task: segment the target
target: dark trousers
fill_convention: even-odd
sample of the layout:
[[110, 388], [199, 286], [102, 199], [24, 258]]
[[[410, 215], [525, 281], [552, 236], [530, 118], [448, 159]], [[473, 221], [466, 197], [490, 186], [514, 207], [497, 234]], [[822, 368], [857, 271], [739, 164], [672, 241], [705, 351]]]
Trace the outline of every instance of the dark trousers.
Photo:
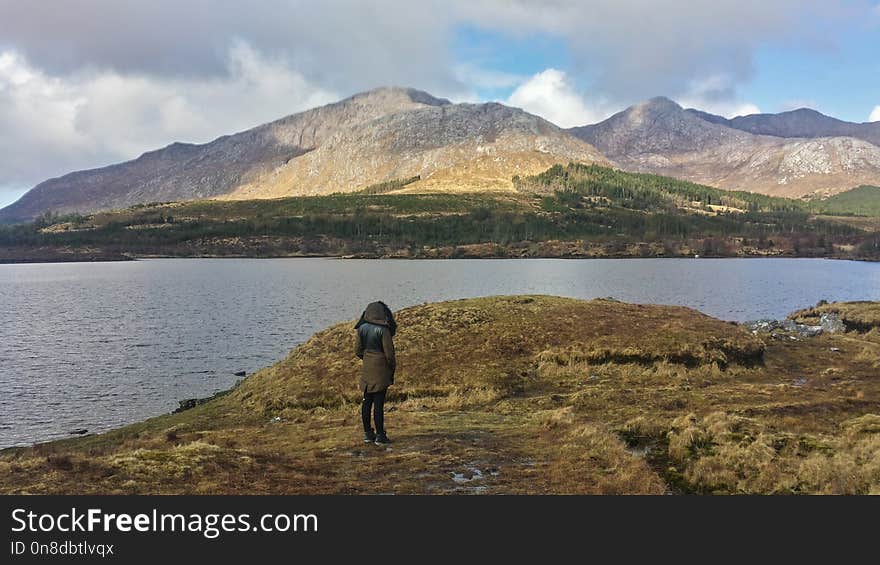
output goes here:
[[362, 403], [361, 412], [364, 430], [366, 432], [370, 432], [371, 408], [373, 411], [373, 416], [375, 421], [376, 433], [382, 434], [385, 432], [384, 427], [384, 403], [387, 390], [382, 390], [371, 393], [365, 391]]

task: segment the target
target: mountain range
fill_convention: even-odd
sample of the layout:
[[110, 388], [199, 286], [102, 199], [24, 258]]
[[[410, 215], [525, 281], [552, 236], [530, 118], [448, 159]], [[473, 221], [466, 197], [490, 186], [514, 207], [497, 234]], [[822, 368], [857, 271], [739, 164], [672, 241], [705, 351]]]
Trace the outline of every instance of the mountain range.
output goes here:
[[[866, 184], [876, 184], [880, 178], [880, 146], [860, 138], [833, 134], [840, 124], [847, 124], [808, 110], [776, 115], [756, 115], [747, 120], [730, 120], [693, 110], [686, 110], [671, 100], [660, 97], [631, 107], [598, 124], [572, 128], [569, 132], [595, 146], [624, 170], [669, 176], [731, 190], [743, 190], [785, 197], [826, 196]], [[867, 137], [878, 124], [848, 124]], [[744, 130], [745, 126], [758, 131], [775, 131], [780, 135], [759, 134]], [[795, 131], [806, 135], [798, 138], [781, 134]]]
[[176, 143], [144, 154], [134, 160], [97, 169], [76, 172], [42, 182], [0, 213], [0, 222], [26, 221], [45, 212], [86, 213], [159, 201], [268, 198], [358, 191], [383, 182], [412, 179], [402, 190], [408, 192], [514, 190], [513, 177], [539, 173], [553, 165], [572, 162], [601, 164], [636, 172], [650, 172], [723, 188], [792, 197], [832, 195], [860, 185], [880, 184], [880, 123], [857, 124], [841, 121], [808, 109], [730, 119], [683, 107], [666, 98], [655, 98], [631, 107], [599, 123], [566, 130], [528, 112], [497, 103], [457, 104], [411, 88], [379, 88], [203, 144]]
[[880, 122], [862, 123], [851, 123], [827, 116], [815, 110], [807, 108], [798, 109], [774, 114], [755, 114], [735, 117], [731, 119], [694, 109], [686, 110], [705, 120], [755, 134], [791, 138], [808, 138], [834, 136], [852, 137], [862, 139], [880, 146]]

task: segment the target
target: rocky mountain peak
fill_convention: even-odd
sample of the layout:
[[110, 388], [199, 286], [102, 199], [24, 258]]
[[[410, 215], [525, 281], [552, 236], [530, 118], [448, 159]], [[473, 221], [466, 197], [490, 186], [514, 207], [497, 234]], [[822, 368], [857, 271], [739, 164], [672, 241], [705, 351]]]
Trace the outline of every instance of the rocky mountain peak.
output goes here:
[[356, 190], [373, 184], [419, 176], [431, 189], [476, 190], [512, 189], [512, 176], [539, 173], [555, 163], [608, 161], [594, 148], [539, 117], [498, 103], [456, 104], [423, 91], [402, 87], [383, 87], [359, 93], [337, 102], [302, 112], [200, 145], [174, 143], [130, 161], [99, 169], [73, 173], [41, 183], [14, 204], [0, 211], [0, 222], [30, 219], [45, 211], [68, 212], [89, 212], [153, 201], [181, 201], [208, 198], [259, 198]]
[[683, 109], [678, 103], [664, 96], [658, 96], [631, 107], [631, 109], [653, 114], [661, 114], [671, 112], [679, 112]]
[[393, 86], [389, 87], [380, 87], [356, 94], [337, 103], [341, 105], [351, 104], [388, 105], [399, 105], [440, 106], [452, 104], [449, 100], [436, 97], [426, 92], [414, 88]]
[[636, 158], [640, 155], [650, 153], [682, 153], [719, 145], [744, 135], [736, 130], [709, 122], [685, 110], [677, 103], [666, 97], [656, 97], [628, 108], [597, 124], [569, 129], [571, 133], [593, 145], [614, 160]]
[[757, 114], [729, 119], [697, 110], [685, 110], [667, 98], [655, 98], [630, 107], [600, 123], [568, 130], [573, 134], [590, 143], [626, 170], [661, 174], [728, 189], [761, 192], [767, 194], [797, 197], [808, 194], [832, 194], [862, 184], [876, 184], [880, 179], [880, 147], [871, 143], [872, 133], [867, 124], [854, 124], [831, 118], [811, 109], [805, 108], [779, 114]]
[[779, 115], [783, 115], [787, 114], [792, 116], [796, 116], [802, 118], [814, 118], [825, 119], [830, 118], [825, 115], [814, 109], [806, 107], [802, 107], [785, 112], [783, 112]]
[[574, 162], [608, 164], [607, 160], [593, 147], [538, 116], [498, 103], [481, 103], [439, 104], [409, 111], [393, 113], [337, 131], [316, 149], [245, 185], [227, 196], [234, 199], [260, 198], [357, 190], [373, 184], [418, 176], [419, 181], [409, 185], [408, 189], [447, 190], [513, 190], [512, 176], [538, 173], [555, 164]]
[[729, 119], [697, 110], [688, 109], [687, 112], [706, 121], [754, 134], [786, 138], [854, 137], [880, 146], [880, 123], [857, 123], [847, 122], [824, 114], [814, 109], [804, 107], [775, 114], [755, 114]]
[[667, 97], [656, 97], [632, 106], [621, 113], [627, 123], [633, 128], [645, 128], [643, 127], [681, 129], [688, 119], [681, 106]]
[[600, 123], [564, 130], [536, 115], [495, 102], [457, 104], [410, 87], [380, 87], [203, 144], [174, 143], [130, 161], [98, 169], [76, 172], [38, 184], [17, 202], [0, 211], [0, 221], [28, 220], [44, 212], [90, 212], [155, 201], [182, 201], [206, 198], [261, 198], [357, 190], [374, 184], [418, 177], [406, 190], [512, 190], [512, 176], [538, 173], [554, 164], [571, 162], [612, 164], [626, 170], [662, 174], [725, 188], [795, 196], [815, 193], [830, 194], [861, 184], [880, 184], [880, 123], [856, 124], [831, 118], [807, 107], [778, 114], [757, 114], [730, 119], [683, 107], [667, 97], [656, 97], [630, 107]]

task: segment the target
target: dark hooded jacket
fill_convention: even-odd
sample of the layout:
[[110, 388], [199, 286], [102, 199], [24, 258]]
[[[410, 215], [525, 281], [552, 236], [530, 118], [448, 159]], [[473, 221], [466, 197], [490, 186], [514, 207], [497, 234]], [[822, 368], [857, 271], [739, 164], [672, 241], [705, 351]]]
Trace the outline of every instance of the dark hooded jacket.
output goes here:
[[396, 331], [396, 323], [389, 308], [383, 302], [374, 302], [368, 305], [355, 327], [357, 331], [355, 350], [356, 355], [363, 360], [360, 382], [360, 390], [367, 392], [376, 392], [387, 389], [394, 381], [394, 375], [396, 367], [396, 358], [393, 340], [393, 336]]

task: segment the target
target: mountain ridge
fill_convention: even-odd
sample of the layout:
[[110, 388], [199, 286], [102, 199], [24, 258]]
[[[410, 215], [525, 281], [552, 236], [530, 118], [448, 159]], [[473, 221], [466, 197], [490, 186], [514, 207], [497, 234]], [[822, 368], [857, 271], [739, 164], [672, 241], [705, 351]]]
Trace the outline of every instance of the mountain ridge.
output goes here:
[[[546, 120], [518, 109], [492, 102], [479, 104], [464, 103], [422, 108], [410, 112], [389, 114], [349, 128], [339, 130], [322, 145], [301, 158], [292, 160], [259, 180], [227, 195], [231, 199], [259, 198], [319, 194], [337, 191], [346, 192], [365, 187], [365, 178], [372, 179], [371, 183], [418, 176], [421, 180], [408, 186], [408, 190], [459, 190], [462, 186], [468, 190], [513, 190], [512, 176], [538, 173], [553, 165], [570, 161], [608, 163], [604, 157], [591, 146], [566, 134], [562, 129]], [[376, 154], [385, 155], [384, 159], [375, 159]]]
[[864, 140], [876, 145], [880, 145], [880, 122], [849, 122], [825, 115], [813, 109], [805, 107], [774, 114], [762, 113], [735, 117], [731, 119], [694, 109], [687, 109], [686, 111], [711, 122], [754, 134], [788, 138], [851, 137]]
[[460, 186], [480, 190], [513, 190], [512, 176], [539, 172], [554, 164], [576, 161], [609, 163], [600, 153], [583, 141], [574, 138], [550, 122], [519, 109], [496, 104], [456, 104], [413, 88], [381, 87], [202, 144], [173, 143], [132, 160], [102, 168], [75, 172], [40, 183], [15, 203], [0, 211], [0, 221], [25, 221], [49, 210], [60, 213], [87, 213], [158, 201], [183, 201], [210, 198], [259, 198], [358, 190], [373, 184], [414, 176], [425, 178], [418, 188], [430, 190], [456, 189]]
[[153, 201], [188, 200], [220, 196], [242, 183], [310, 151], [336, 129], [392, 112], [399, 112], [431, 105], [443, 105], [451, 102], [411, 88], [383, 87], [349, 97], [340, 101], [287, 116], [234, 134], [221, 136], [205, 144], [173, 143], [159, 149], [146, 152], [135, 159], [98, 168], [74, 172], [39, 183], [16, 202], [0, 211], [0, 221], [28, 219], [48, 210], [59, 212], [91, 212]]
[[726, 125], [723, 118], [702, 112], [686, 110], [668, 98], [655, 98], [630, 107], [597, 124], [573, 128], [569, 132], [593, 145], [625, 170], [670, 176], [726, 189], [744, 190], [787, 197], [824, 196], [841, 192], [862, 184], [876, 184], [880, 177], [880, 147], [862, 139], [847, 137], [788, 138], [777, 136], [755, 134]]
[[[514, 190], [512, 177], [536, 174], [551, 166], [572, 162], [615, 166], [627, 171], [653, 173], [723, 188], [791, 197], [828, 196], [862, 185], [880, 185], [880, 147], [868, 140], [875, 125], [880, 138], [880, 123], [852, 124], [805, 108], [779, 114], [759, 114], [729, 119], [691, 108], [686, 110], [669, 98], [656, 97], [623, 110], [600, 123], [565, 129], [523, 110], [494, 102], [478, 104], [454, 103], [414, 88], [380, 87], [201, 144], [175, 142], [131, 160], [91, 170], [77, 171], [39, 183], [18, 201], [0, 211], [0, 222], [26, 221], [48, 211], [59, 213], [88, 213], [159, 201], [186, 201], [210, 198], [229, 199], [268, 198], [361, 190], [369, 186], [415, 178], [402, 192]], [[830, 135], [840, 131], [860, 133], [861, 137]]]

